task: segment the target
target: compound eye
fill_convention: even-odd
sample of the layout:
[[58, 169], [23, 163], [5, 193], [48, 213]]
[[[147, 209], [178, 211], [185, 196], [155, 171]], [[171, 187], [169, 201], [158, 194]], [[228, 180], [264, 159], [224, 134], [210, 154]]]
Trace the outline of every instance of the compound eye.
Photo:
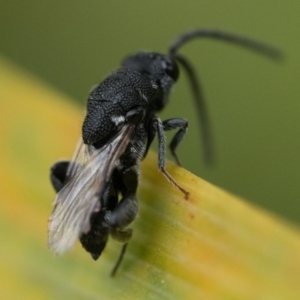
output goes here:
[[178, 78], [179, 74], [179, 69], [177, 64], [175, 60], [171, 58], [167, 57], [169, 58], [165, 59], [164, 64], [165, 71], [175, 82]]

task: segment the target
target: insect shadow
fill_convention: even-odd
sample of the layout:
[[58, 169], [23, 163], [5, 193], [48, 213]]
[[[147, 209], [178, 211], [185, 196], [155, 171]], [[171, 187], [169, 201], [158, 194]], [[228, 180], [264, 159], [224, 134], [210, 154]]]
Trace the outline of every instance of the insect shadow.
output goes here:
[[169, 146], [170, 151], [176, 163], [180, 165], [176, 150], [187, 130], [188, 122], [182, 118], [174, 118], [163, 121], [155, 114], [167, 106], [171, 88], [179, 78], [179, 64], [188, 76], [200, 123], [205, 160], [211, 163], [213, 159], [213, 151], [209, 118], [196, 74], [189, 60], [177, 51], [186, 43], [197, 38], [212, 38], [228, 42], [248, 48], [273, 59], [281, 59], [281, 53], [274, 48], [250, 39], [218, 30], [198, 29], [180, 35], [171, 45], [167, 55], [153, 52], [140, 52], [125, 59], [120, 68], [104, 79], [88, 96], [87, 111], [82, 128], [82, 136], [71, 161], [61, 161], [54, 164], [51, 169], [51, 181], [57, 194], [54, 204], [55, 206], [49, 221], [49, 232], [48, 243], [50, 249], [59, 254], [71, 249], [78, 238], [83, 246], [96, 261], [100, 256], [110, 236], [124, 244], [121, 253], [111, 275], [115, 274], [125, 252], [127, 244], [132, 235], [132, 229], [128, 227], [136, 218], [138, 211], [138, 203], [136, 195], [139, 178], [139, 164], [145, 157], [154, 138], [158, 136], [158, 168], [168, 180], [183, 193], [184, 197], [188, 198], [188, 192], [179, 185], [165, 170], [166, 145], [164, 133], [170, 130], [177, 130]]

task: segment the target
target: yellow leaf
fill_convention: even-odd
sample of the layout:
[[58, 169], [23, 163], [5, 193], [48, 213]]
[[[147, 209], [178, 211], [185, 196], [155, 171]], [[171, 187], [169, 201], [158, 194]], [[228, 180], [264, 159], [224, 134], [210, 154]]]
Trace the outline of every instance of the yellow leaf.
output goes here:
[[78, 243], [74, 250], [61, 257], [54, 257], [47, 247], [47, 221], [51, 212], [54, 194], [49, 181], [49, 168], [54, 161], [63, 158], [70, 158], [80, 135], [83, 113], [63, 95], [1, 58], [0, 90], [1, 108], [0, 130], [1, 142], [0, 154], [1, 204], [0, 215], [1, 249], [0, 287], [1, 299], [273, 299], [300, 299], [300, 240], [299, 231], [276, 217], [214, 186], [171, 163], [167, 163], [167, 170], [190, 194], [187, 201], [182, 194], [166, 181], [157, 168], [157, 155], [151, 152], [143, 163], [140, 187], [138, 195], [140, 206], [139, 215], [133, 226], [134, 233], [123, 262], [115, 278], [108, 277], [121, 249], [121, 245], [111, 240], [96, 264]]

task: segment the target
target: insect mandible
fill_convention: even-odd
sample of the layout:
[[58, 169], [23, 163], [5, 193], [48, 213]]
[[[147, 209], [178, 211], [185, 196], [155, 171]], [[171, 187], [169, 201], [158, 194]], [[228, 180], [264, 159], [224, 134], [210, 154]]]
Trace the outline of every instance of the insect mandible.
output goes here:
[[54, 204], [55, 206], [49, 221], [49, 230], [48, 245], [56, 254], [71, 249], [78, 238], [83, 246], [96, 261], [100, 256], [110, 236], [123, 244], [121, 254], [112, 272], [113, 276], [122, 260], [128, 242], [132, 235], [132, 229], [128, 227], [136, 218], [138, 211], [138, 203], [136, 195], [139, 178], [139, 164], [145, 157], [154, 138], [158, 135], [158, 168], [172, 184], [188, 198], [188, 191], [184, 190], [165, 170], [166, 145], [164, 135], [164, 131], [177, 130], [169, 146], [176, 163], [180, 165], [176, 150], [187, 130], [188, 122], [182, 118], [174, 118], [163, 121], [155, 115], [167, 105], [171, 88], [179, 76], [179, 65], [185, 70], [190, 82], [201, 126], [205, 157], [207, 161], [212, 161], [212, 144], [208, 116], [195, 72], [187, 58], [177, 52], [180, 47], [191, 40], [198, 38], [213, 38], [243, 46], [275, 59], [281, 58], [280, 52], [272, 47], [247, 38], [218, 30], [198, 29], [182, 34], [170, 45], [168, 55], [151, 52], [140, 52], [125, 59], [120, 68], [104, 79], [88, 96], [87, 110], [82, 129], [82, 137], [71, 161], [62, 161], [55, 163], [51, 169], [51, 182], [57, 194]]

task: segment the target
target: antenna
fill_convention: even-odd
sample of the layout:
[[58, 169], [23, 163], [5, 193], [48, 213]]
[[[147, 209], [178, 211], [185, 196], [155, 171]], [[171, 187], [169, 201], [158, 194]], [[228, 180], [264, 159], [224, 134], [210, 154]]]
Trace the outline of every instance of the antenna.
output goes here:
[[208, 164], [212, 164], [214, 159], [213, 146], [213, 142], [210, 123], [209, 116], [203, 95], [201, 89], [200, 81], [199, 81], [191, 63], [187, 59], [187, 58], [177, 53], [182, 46], [188, 42], [197, 38], [211, 38], [235, 44], [244, 47], [275, 60], [279, 60], [283, 59], [283, 55], [281, 51], [273, 47], [249, 38], [214, 29], [198, 29], [186, 32], [177, 38], [169, 47], [169, 53], [185, 70], [189, 80], [194, 100], [199, 117], [200, 127], [202, 130], [202, 138], [204, 150], [204, 156], [205, 160]]

